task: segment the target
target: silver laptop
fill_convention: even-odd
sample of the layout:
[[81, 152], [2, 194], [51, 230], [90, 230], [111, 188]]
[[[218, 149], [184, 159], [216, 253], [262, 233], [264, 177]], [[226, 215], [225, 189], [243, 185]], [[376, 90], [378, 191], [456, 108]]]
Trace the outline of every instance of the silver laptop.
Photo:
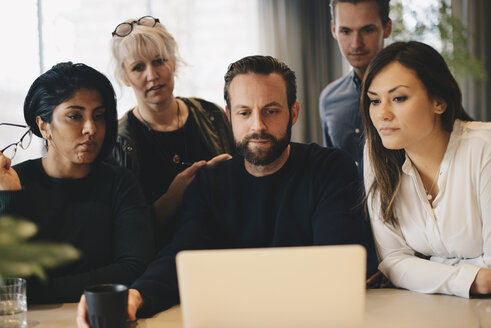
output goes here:
[[365, 289], [366, 251], [361, 245], [344, 245], [342, 246], [322, 246], [213, 250], [182, 251], [176, 257], [182, 316], [184, 328], [295, 328], [356, 327], [362, 324], [364, 315]]

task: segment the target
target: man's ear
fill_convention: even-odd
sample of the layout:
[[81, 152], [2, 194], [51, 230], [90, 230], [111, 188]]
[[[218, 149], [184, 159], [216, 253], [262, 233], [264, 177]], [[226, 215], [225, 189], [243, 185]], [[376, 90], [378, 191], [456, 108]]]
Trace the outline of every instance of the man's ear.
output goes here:
[[300, 105], [298, 101], [297, 102], [296, 100], [291, 109], [291, 115], [292, 127], [295, 124], [298, 118], [300, 109]]
[[337, 40], [336, 32], [336, 28], [335, 24], [333, 20], [331, 20], [331, 31], [333, 38]]
[[230, 110], [227, 105], [226, 107], [225, 105], [226, 115], [228, 119], [230, 123], [231, 121], [231, 115]]
[[50, 140], [51, 138], [51, 134], [50, 127], [49, 123], [43, 121], [40, 116], [36, 116], [36, 123], [42, 135], [45, 140]]
[[389, 17], [389, 19], [385, 27], [384, 28], [384, 39], [389, 37], [391, 35], [392, 31], [392, 21]]
[[436, 98], [434, 102], [434, 111], [435, 113], [440, 115], [444, 113], [445, 112], [447, 108], [447, 104], [443, 99], [439, 98]]

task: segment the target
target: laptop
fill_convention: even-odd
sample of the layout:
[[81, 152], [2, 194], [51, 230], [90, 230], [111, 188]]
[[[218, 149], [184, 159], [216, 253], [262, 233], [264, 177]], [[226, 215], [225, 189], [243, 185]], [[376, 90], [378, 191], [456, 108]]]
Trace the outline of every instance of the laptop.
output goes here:
[[211, 250], [181, 251], [176, 258], [183, 325], [186, 328], [293, 328], [358, 327], [363, 323], [365, 299], [366, 251], [361, 245], [340, 245], [338, 246], [320, 246]]

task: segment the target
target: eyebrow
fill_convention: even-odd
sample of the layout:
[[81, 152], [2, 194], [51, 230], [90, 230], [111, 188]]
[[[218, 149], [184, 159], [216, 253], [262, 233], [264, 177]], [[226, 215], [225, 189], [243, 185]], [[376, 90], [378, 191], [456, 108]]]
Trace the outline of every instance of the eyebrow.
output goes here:
[[[130, 62], [128, 62], [126, 63], [127, 67], [133, 67], [133, 66], [138, 64], [142, 62], [142, 60], [140, 59], [135, 59]], [[124, 63], [123, 64], [124, 66]]]
[[[388, 93], [391, 93], [402, 87], [409, 88], [408, 86], [404, 85], [397, 85], [399, 86], [395, 86], [395, 87], [388, 90]], [[367, 93], [374, 95], [377, 95], [377, 93], [369, 90], [367, 90]]]
[[[261, 108], [276, 107], [284, 107], [278, 102], [274, 101], [269, 103], [268, 103]], [[251, 108], [250, 107], [246, 105], [239, 104], [233, 107], [235, 109], [247, 108]]]
[[[82, 106], [74, 105], [69, 105], [71, 106], [67, 106], [66, 109], [74, 109], [85, 110], [86, 108]], [[103, 105], [99, 106], [98, 106], [93, 109], [93, 110], [97, 110], [105, 108], [105, 106]]]
[[264, 106], [263, 107], [263, 108], [270, 107], [281, 107], [283, 106], [279, 103], [275, 101], [274, 101], [272, 102], [271, 102], [267, 104]]
[[250, 106], [240, 104], [233, 106], [233, 109], [250, 108], [248, 107]]
[[[358, 29], [361, 30], [369, 28], [375, 28], [378, 26], [375, 24], [367, 24], [369, 25], [365, 25]], [[346, 26], [341, 26], [341, 25], [337, 27], [340, 29], [354, 30], [354, 28]]]

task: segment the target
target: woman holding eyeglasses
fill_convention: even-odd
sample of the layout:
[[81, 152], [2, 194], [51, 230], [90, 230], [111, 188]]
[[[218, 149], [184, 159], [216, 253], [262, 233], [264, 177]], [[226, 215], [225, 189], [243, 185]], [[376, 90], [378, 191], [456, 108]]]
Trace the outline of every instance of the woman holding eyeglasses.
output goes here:
[[158, 19], [150, 16], [145, 16], [137, 20], [130, 19], [118, 25], [112, 34], [112, 51], [116, 67], [115, 71], [118, 81], [132, 88], [137, 100], [137, 105], [126, 113], [119, 121], [117, 142], [113, 152], [113, 159], [120, 165], [131, 169], [139, 180], [148, 202], [153, 204], [156, 221], [156, 240], [159, 248], [169, 241], [177, 221], [175, 214], [180, 204], [183, 193], [200, 167], [221, 160], [228, 159], [235, 148], [229, 124], [223, 110], [214, 104], [198, 98], [175, 97], [173, 93], [176, 70], [181, 62], [174, 37], [160, 24]]
[[117, 117], [114, 91], [108, 78], [85, 64], [59, 63], [36, 79], [30, 88], [24, 103], [24, 117], [31, 131], [46, 141], [47, 155], [42, 158], [25, 161], [11, 168], [9, 158], [0, 153], [0, 215], [8, 214], [28, 218], [37, 224], [38, 232], [35, 239], [69, 243], [81, 251], [82, 256], [79, 260], [48, 272], [48, 282], [44, 283], [31, 278], [27, 283], [28, 303], [52, 303], [77, 301], [84, 288], [98, 283], [115, 283], [130, 284], [143, 272], [154, 253], [153, 235], [151, 214], [137, 181], [131, 173], [124, 169], [106, 164], [101, 162], [113, 148], [117, 131]]

